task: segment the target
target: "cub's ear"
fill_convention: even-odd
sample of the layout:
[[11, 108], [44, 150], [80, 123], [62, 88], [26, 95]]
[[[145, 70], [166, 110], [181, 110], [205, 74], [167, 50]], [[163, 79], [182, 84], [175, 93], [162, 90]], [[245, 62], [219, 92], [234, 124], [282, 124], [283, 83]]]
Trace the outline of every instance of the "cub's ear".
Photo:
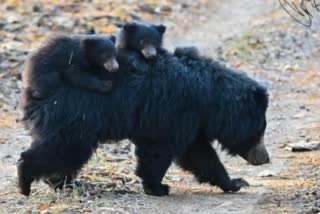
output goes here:
[[131, 23], [126, 23], [123, 27], [124, 31], [126, 32], [130, 32], [130, 33], [134, 32], [137, 28], [137, 23], [133, 22]]
[[163, 25], [154, 25], [154, 26], [156, 29], [160, 34], [164, 34], [166, 30], [166, 27]]
[[96, 40], [89, 36], [87, 37], [82, 39], [82, 43], [84, 46], [85, 47], [89, 47], [95, 44], [96, 42]]
[[110, 37], [111, 42], [114, 44], [116, 43], [116, 36], [112, 35]]
[[95, 44], [95, 42], [92, 38], [88, 37], [83, 39], [82, 39], [81, 43], [86, 51], [92, 49], [92, 46], [96, 45]]

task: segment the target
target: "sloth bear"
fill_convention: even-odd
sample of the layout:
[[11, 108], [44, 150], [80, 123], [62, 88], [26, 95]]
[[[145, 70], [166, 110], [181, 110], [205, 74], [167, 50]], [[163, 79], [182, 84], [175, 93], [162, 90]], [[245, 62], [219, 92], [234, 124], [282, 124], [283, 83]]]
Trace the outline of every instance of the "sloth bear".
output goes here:
[[[29, 148], [21, 153], [21, 157], [18, 163], [18, 184], [19, 190], [22, 194], [29, 195], [31, 184], [34, 180], [47, 179], [55, 182], [65, 178], [67, 182], [71, 182], [81, 168], [89, 159], [97, 147], [99, 142], [129, 138], [136, 145], [137, 167], [136, 174], [141, 178], [145, 193], [157, 196], [169, 195], [169, 187], [161, 182], [171, 163], [175, 161], [184, 169], [192, 172], [200, 183], [205, 182], [219, 187], [226, 192], [235, 192], [248, 185], [246, 181], [240, 178], [231, 179], [211, 145], [212, 141], [217, 140], [231, 155], [240, 155], [253, 165], [261, 165], [269, 162], [268, 154], [263, 144], [263, 138], [266, 125], [266, 112], [268, 104], [268, 98], [267, 91], [255, 81], [244, 75], [204, 59], [193, 59], [177, 57], [161, 49], [153, 61], [144, 61], [143, 56], [132, 53], [138, 62], [144, 62], [148, 68], [148, 72], [139, 72], [139, 66], [126, 66], [131, 60], [127, 53], [123, 55], [120, 50], [118, 59], [120, 67], [113, 77], [117, 84], [116, 88], [110, 94], [102, 94], [83, 91], [65, 84], [51, 96], [42, 100], [33, 99], [30, 95], [23, 109], [33, 142]], [[135, 24], [135, 28], [141, 29], [145, 32], [154, 31], [154, 26]], [[138, 29], [128, 37], [122, 37], [128, 42], [135, 32], [141, 33]]]
[[75, 87], [100, 93], [105, 93], [110, 91], [112, 87], [112, 81], [103, 79], [99, 79], [99, 75], [106, 73], [108, 71], [112, 72], [118, 70], [118, 64], [116, 60], [115, 36], [89, 35], [73, 35], [69, 36], [65, 35], [56, 35], [51, 37], [37, 50], [30, 55], [26, 63], [26, 67], [23, 73], [23, 87], [28, 89], [33, 98], [43, 99], [55, 93], [55, 92], [59, 87], [67, 82]]

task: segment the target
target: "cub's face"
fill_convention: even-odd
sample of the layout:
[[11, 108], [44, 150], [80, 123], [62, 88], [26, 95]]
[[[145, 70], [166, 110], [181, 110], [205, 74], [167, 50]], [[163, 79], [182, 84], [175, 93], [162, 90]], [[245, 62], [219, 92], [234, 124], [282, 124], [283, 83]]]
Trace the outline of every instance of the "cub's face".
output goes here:
[[138, 52], [142, 54], [146, 59], [150, 59], [155, 58], [162, 45], [163, 35], [166, 31], [166, 27], [162, 25], [149, 25], [134, 23], [129, 23], [124, 25], [120, 35], [120, 39], [119, 43], [123, 48]]
[[118, 63], [116, 59], [116, 52], [115, 43], [116, 39], [115, 36], [114, 36], [89, 35], [91, 36], [89, 36], [83, 40], [84, 47], [84, 51], [87, 59], [89, 63], [96, 66], [103, 67], [109, 72], [113, 72], [117, 71], [119, 67]]

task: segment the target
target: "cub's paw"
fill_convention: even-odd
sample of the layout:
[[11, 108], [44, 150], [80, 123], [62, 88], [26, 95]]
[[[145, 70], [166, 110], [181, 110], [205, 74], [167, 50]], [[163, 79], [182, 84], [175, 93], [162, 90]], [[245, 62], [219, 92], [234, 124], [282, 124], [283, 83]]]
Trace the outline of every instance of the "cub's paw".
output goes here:
[[102, 81], [98, 81], [96, 84], [95, 88], [93, 90], [99, 93], [104, 93], [102, 94], [110, 92], [112, 88], [112, 84], [113, 85], [111, 80], [100, 80]]
[[99, 91], [102, 93], [106, 93], [110, 92], [113, 86], [113, 85], [112, 81], [101, 81], [100, 88], [99, 86]]

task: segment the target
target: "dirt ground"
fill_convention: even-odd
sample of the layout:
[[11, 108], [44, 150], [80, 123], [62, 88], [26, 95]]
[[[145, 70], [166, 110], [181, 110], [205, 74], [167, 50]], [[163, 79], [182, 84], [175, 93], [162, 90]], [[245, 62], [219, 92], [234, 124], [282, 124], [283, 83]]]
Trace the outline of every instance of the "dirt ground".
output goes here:
[[[1, 6], [0, 25], [1, 32], [0, 45], [0, 205], [0, 213], [177, 213], [320, 213], [320, 152], [292, 152], [286, 149], [287, 144], [301, 142], [320, 142], [320, 34], [319, 25], [316, 20], [311, 28], [307, 28], [295, 22], [281, 9], [278, 1], [265, 0], [257, 1], [244, 0], [206, 1], [143, 1], [139, 4], [135, 1], [123, 0], [116, 3], [109, 1], [98, 1], [78, 3], [82, 1], [40, 1], [29, 1], [28, 7], [19, 1], [9, 1]], [[161, 198], [144, 195], [139, 180], [134, 174], [135, 160], [132, 152], [133, 147], [127, 140], [114, 144], [102, 145], [92, 159], [82, 171], [77, 181], [80, 185], [72, 191], [66, 190], [56, 193], [40, 182], [34, 185], [32, 195], [27, 198], [17, 193], [15, 164], [21, 151], [29, 145], [30, 141], [27, 131], [15, 122], [20, 113], [16, 107], [19, 99], [21, 82], [19, 78], [26, 55], [31, 49], [36, 47], [50, 31], [58, 31], [84, 33], [93, 30], [98, 33], [110, 33], [117, 32], [116, 25], [124, 21], [139, 19], [163, 23], [168, 27], [164, 45], [170, 50], [177, 46], [198, 46], [202, 53], [226, 64], [231, 67], [244, 71], [268, 87], [270, 92], [270, 105], [267, 116], [268, 120], [265, 141], [272, 158], [271, 164], [256, 167], [249, 165], [239, 157], [231, 157], [221, 152], [221, 157], [231, 177], [244, 177], [252, 186], [234, 194], [224, 194], [217, 188], [196, 183], [192, 176], [173, 165], [163, 181], [171, 186], [171, 195]], [[55, 6], [45, 6], [45, 2], [54, 2]], [[109, 13], [104, 10], [109, 7], [114, 9]]]

